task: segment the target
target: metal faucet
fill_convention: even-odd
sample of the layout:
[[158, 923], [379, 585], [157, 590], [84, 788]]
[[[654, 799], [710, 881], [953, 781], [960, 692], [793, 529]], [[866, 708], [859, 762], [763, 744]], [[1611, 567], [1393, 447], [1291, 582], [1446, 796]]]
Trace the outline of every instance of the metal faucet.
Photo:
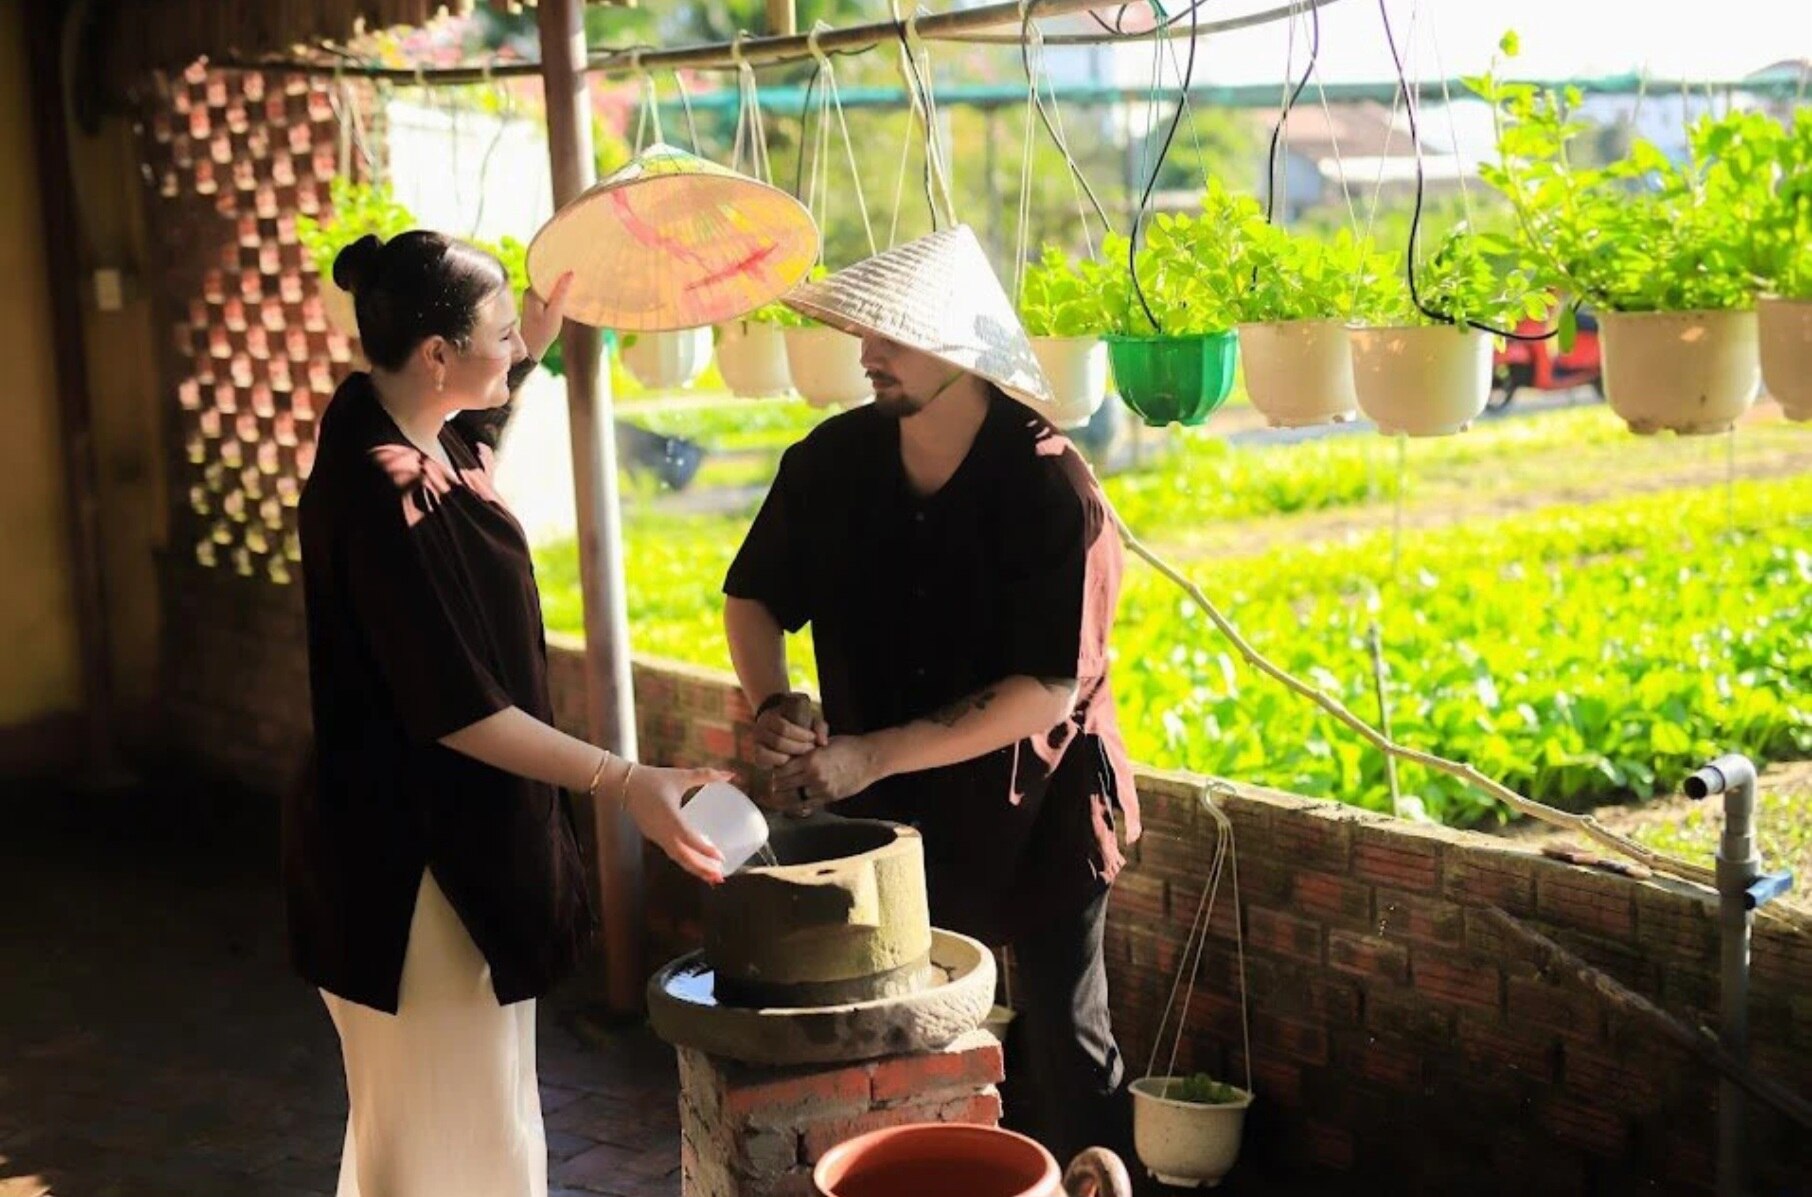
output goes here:
[[[1789, 890], [1794, 876], [1789, 869], [1765, 875], [1755, 841], [1756, 768], [1747, 757], [1731, 753], [1715, 759], [1685, 779], [1684, 792], [1694, 800], [1720, 794], [1724, 796], [1724, 824], [1716, 856], [1716, 887], [1720, 897], [1719, 918], [1721, 960], [1720, 1041], [1727, 1052], [1740, 1063], [1748, 1062], [1748, 981], [1753, 911]], [[1735, 1082], [1725, 1077], [1720, 1083], [1717, 1197], [1744, 1197], [1747, 1191], [1746, 1096]]]

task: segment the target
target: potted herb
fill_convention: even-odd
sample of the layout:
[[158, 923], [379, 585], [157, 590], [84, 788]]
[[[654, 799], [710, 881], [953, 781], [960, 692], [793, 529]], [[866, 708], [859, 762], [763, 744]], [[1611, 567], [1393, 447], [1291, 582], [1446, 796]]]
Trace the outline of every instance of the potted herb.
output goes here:
[[415, 219], [385, 185], [353, 181], [337, 175], [330, 183], [331, 217], [324, 221], [304, 214], [296, 217], [296, 234], [318, 275], [319, 292], [328, 322], [338, 331], [351, 338], [358, 335], [353, 297], [333, 282], [332, 267], [339, 250], [369, 233], [387, 239], [416, 227]]
[[714, 331], [718, 369], [727, 386], [738, 397], [757, 398], [784, 394], [792, 388], [783, 329], [791, 312], [778, 302], [768, 304], [739, 319], [718, 324]]
[[1046, 245], [1039, 261], [1025, 270], [1018, 307], [1040, 367], [1050, 385], [1053, 398], [1052, 422], [1061, 428], [1075, 428], [1085, 425], [1101, 406], [1109, 388], [1108, 348], [1103, 336], [1108, 321], [1102, 299], [1102, 280], [1111, 267], [1095, 262], [1071, 262], [1057, 246]]
[[[1237, 356], [1237, 297], [1248, 266], [1245, 213], [1238, 200], [1216, 184], [1207, 189], [1200, 216], [1161, 214], [1154, 219], [1132, 263], [1139, 290], [1125, 271], [1106, 272], [1102, 293], [1107, 315], [1109, 355], [1121, 398], [1150, 426], [1199, 425], [1225, 401], [1232, 388]], [[1124, 237], [1110, 236], [1104, 246], [1104, 256], [1111, 262], [1127, 261], [1130, 247]]]
[[1246, 1111], [1254, 1098], [1250, 1092], [1198, 1073], [1187, 1077], [1147, 1077], [1131, 1082], [1135, 1148], [1142, 1163], [1160, 1183], [1176, 1187], [1216, 1186], [1237, 1162]]
[[[1481, 173], [1514, 207], [1528, 254], [1548, 284], [1599, 311], [1606, 402], [1636, 432], [1710, 433], [1727, 429], [1752, 403], [1760, 381], [1753, 293], [1757, 267], [1758, 207], [1769, 165], [1745, 146], [1739, 130], [1724, 122], [1701, 120], [1689, 133], [1690, 159], [1677, 165], [1647, 140], [1637, 140], [1626, 157], [1598, 167], [1573, 160], [1568, 147], [1587, 127], [1568, 115], [1582, 100], [1575, 87], [1556, 92], [1532, 84], [1501, 82], [1489, 75], [1467, 83], [1492, 104], [1498, 131], [1498, 160]], [[1516, 54], [1515, 35], [1506, 35], [1499, 47], [1507, 57]], [[1563, 316], [1562, 339], [1570, 338], [1570, 318]]]
[[1437, 436], [1464, 431], [1485, 408], [1491, 391], [1494, 337], [1476, 326], [1511, 328], [1524, 318], [1547, 317], [1550, 302], [1523, 269], [1505, 266], [1514, 259], [1514, 246], [1506, 239], [1474, 232], [1462, 225], [1449, 232], [1426, 263], [1417, 266], [1414, 297], [1405, 279], [1393, 277], [1372, 289], [1360, 314], [1366, 323], [1351, 328], [1355, 392], [1360, 408], [1386, 435]]
[[1788, 131], [1774, 125], [1779, 176], [1768, 201], [1762, 225], [1763, 259], [1760, 271], [1765, 292], [1757, 300], [1760, 369], [1765, 390], [1777, 400], [1790, 420], [1812, 420], [1812, 108], [1799, 108]]
[[1246, 389], [1253, 405], [1275, 427], [1295, 427], [1352, 420], [1357, 406], [1347, 321], [1391, 279], [1393, 262], [1345, 230], [1330, 240], [1262, 224], [1251, 227], [1252, 271], [1241, 300], [1238, 332]]

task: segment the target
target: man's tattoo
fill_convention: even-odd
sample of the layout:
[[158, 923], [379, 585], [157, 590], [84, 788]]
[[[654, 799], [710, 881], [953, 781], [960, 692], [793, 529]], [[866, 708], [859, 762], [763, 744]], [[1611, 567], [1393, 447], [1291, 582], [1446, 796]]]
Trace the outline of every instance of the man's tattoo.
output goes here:
[[927, 718], [945, 727], [952, 727], [971, 711], [985, 710], [997, 696], [996, 692], [992, 687], [978, 693], [955, 701], [932, 712]]

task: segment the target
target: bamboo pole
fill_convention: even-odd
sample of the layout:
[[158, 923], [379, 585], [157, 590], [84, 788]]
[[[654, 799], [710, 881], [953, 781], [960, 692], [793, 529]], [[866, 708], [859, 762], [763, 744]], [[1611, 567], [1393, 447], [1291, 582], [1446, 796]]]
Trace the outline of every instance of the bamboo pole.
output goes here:
[[[615, 438], [608, 370], [600, 364], [600, 331], [569, 320], [562, 332], [576, 496], [589, 739], [603, 748], [633, 761], [637, 754], [617, 479]], [[596, 181], [582, 0], [540, 0], [538, 16], [555, 208], [570, 202]], [[607, 1007], [613, 1015], [629, 1015], [641, 1009], [644, 980], [641, 957], [642, 861], [640, 836], [619, 802], [599, 801], [591, 811], [600, 879]]]
[[796, 34], [798, 29], [796, 0], [767, 0], [766, 7], [767, 27], [770, 34], [776, 36], [790, 36]]

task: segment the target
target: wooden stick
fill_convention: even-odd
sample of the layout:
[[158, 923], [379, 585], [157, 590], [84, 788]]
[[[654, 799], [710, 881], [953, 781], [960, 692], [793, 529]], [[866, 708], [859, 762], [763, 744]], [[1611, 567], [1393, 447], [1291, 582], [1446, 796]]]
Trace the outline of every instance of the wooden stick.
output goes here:
[[1728, 1052], [1709, 1029], [1702, 1026], [1694, 1030], [1644, 997], [1592, 966], [1493, 904], [1482, 908], [1487, 921], [1526, 945], [1543, 976], [1571, 983], [1592, 992], [1619, 1010], [1637, 1015], [1669, 1039], [1721, 1073], [1753, 1097], [1764, 1102], [1803, 1127], [1812, 1129], [1812, 1103], [1771, 1079], [1760, 1075]]

